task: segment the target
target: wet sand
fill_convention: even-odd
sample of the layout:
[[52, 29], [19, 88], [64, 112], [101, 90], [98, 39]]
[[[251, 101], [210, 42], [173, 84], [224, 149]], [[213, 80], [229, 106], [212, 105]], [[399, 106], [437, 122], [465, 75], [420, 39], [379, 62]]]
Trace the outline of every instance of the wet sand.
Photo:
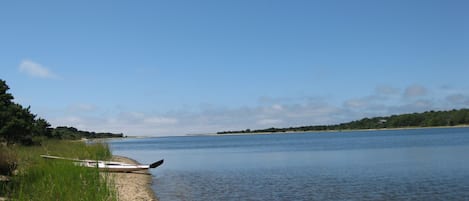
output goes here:
[[[111, 177], [114, 181], [116, 188], [119, 201], [157, 201], [156, 197], [154, 193], [151, 188], [152, 178], [151, 174], [147, 171], [136, 171], [131, 173], [110, 173]], [[138, 164], [137, 162], [129, 158], [124, 157], [120, 156], [113, 156], [112, 160], [122, 162], [133, 164]]]

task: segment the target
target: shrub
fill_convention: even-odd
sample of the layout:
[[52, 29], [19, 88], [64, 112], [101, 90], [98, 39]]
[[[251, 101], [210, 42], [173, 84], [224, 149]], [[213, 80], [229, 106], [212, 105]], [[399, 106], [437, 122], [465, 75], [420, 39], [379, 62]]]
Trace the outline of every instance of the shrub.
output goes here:
[[10, 149], [4, 146], [0, 146], [0, 175], [11, 175], [14, 170], [16, 169], [17, 165], [17, 157], [15, 153]]

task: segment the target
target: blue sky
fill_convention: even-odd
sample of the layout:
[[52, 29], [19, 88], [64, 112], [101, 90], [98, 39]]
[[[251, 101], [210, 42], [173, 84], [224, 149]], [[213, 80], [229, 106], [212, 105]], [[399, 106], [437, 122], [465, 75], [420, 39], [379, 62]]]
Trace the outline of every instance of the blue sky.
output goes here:
[[339, 123], [374, 116], [469, 107], [469, 1], [368, 1], [364, 0], [346, 1], [251, 1], [9, 1], [0, 3], [0, 78], [6, 80], [17, 103], [31, 107], [32, 112], [46, 119], [54, 126], [73, 126], [83, 130], [121, 132], [129, 135], [158, 136], [211, 133], [223, 130], [250, 129]]

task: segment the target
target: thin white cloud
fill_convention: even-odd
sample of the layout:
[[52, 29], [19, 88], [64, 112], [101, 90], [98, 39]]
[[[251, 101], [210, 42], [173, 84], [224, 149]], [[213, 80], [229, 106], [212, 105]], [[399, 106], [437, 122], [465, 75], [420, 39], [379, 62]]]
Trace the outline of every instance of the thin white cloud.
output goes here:
[[467, 97], [462, 94], [453, 94], [448, 96], [447, 95], [446, 100], [448, 100], [450, 103], [457, 104], [465, 103], [469, 102], [469, 97]]
[[174, 118], [158, 117], [149, 117], [144, 119], [144, 123], [152, 124], [157, 125], [173, 125], [179, 122], [178, 121], [178, 120]]
[[283, 121], [279, 119], [262, 119], [258, 121], [257, 122], [258, 125], [266, 126], [270, 126], [278, 124], [283, 123]]
[[22, 60], [19, 66], [20, 73], [21, 72], [27, 74], [30, 76], [34, 77], [50, 79], [56, 79], [60, 77], [56, 74], [52, 72], [46, 67], [36, 62], [30, 60], [24, 59], [26, 60]]
[[385, 96], [390, 96], [395, 95], [399, 93], [399, 91], [398, 89], [391, 86], [385, 85], [381, 85], [377, 87], [376, 86], [375, 91], [376, 95]]
[[406, 98], [410, 98], [421, 97], [427, 95], [427, 89], [425, 87], [418, 85], [413, 85], [406, 88], [406, 89], [404, 93], [404, 97]]
[[406, 113], [423, 112], [433, 110], [444, 110], [455, 109], [451, 107], [444, 107], [437, 105], [434, 101], [428, 100], [417, 100], [415, 101], [407, 102], [403, 102], [402, 104], [390, 106], [387, 107], [388, 111], [389, 112], [385, 115], [396, 114], [402, 114]]
[[79, 104], [75, 104], [68, 106], [67, 111], [71, 112], [72, 113], [88, 113], [92, 112], [97, 111], [97, 107], [96, 106], [92, 104], [78, 103]]
[[274, 104], [273, 106], [272, 104], [272, 109], [278, 111], [282, 111], [283, 110], [283, 106], [279, 104]]
[[356, 109], [365, 108], [369, 106], [370, 105], [370, 101], [366, 99], [352, 99], [344, 102], [344, 106], [348, 108]]

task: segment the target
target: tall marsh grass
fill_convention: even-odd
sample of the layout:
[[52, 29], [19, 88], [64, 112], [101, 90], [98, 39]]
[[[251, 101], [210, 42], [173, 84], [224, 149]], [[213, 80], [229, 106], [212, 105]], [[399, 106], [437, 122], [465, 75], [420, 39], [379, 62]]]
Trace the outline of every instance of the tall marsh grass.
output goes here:
[[14, 170], [16, 169], [17, 161], [17, 157], [14, 151], [13, 151], [5, 146], [0, 145], [0, 175], [11, 175]]
[[13, 148], [18, 156], [19, 175], [13, 177], [9, 183], [3, 186], [3, 193], [14, 200], [27, 200], [35, 201], [60, 200], [107, 201], [116, 200], [116, 194], [112, 180], [107, 173], [101, 173], [95, 168], [88, 168], [74, 165], [72, 162], [59, 160], [48, 160], [40, 157], [41, 154], [46, 154], [65, 157], [85, 159], [107, 160], [111, 157], [111, 153], [106, 144], [99, 143], [87, 144], [83, 142], [63, 141], [45, 141], [42, 146], [32, 147], [17, 147]]

